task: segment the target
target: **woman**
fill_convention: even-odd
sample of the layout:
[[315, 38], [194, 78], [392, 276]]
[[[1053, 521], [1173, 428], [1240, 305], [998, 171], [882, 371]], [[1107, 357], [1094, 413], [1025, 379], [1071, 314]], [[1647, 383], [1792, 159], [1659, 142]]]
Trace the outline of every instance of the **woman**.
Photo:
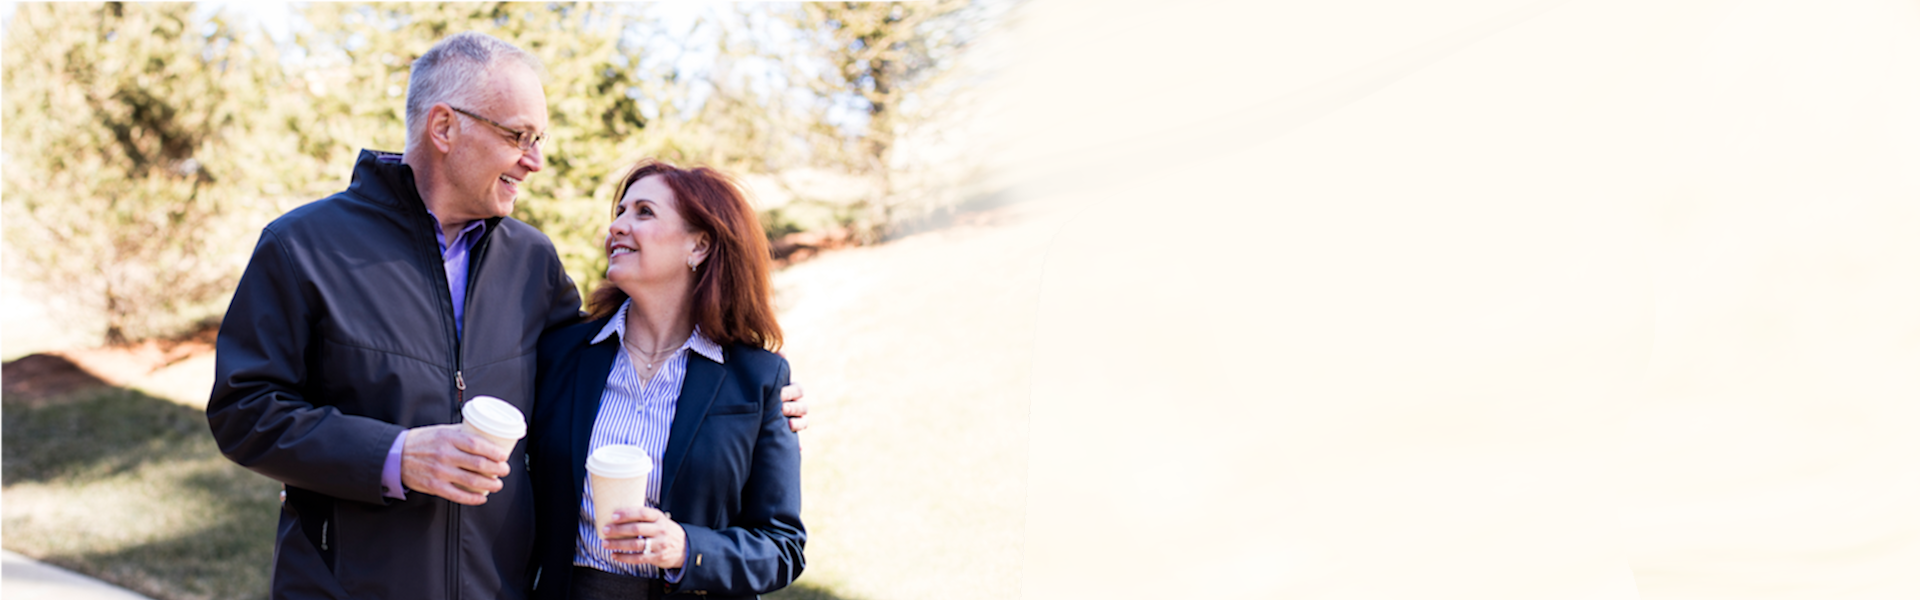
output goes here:
[[[735, 184], [711, 168], [684, 169], [647, 160], [635, 166], [621, 183], [607, 240], [608, 278], [589, 298], [591, 321], [550, 333], [540, 341], [538, 394], [529, 435], [529, 469], [535, 488], [536, 526], [534, 596], [547, 599], [653, 598], [669, 593], [748, 598], [789, 585], [804, 568], [797, 438], [781, 414], [779, 391], [789, 381], [788, 363], [773, 352], [782, 339], [771, 305], [770, 256], [760, 223]], [[621, 511], [605, 531], [597, 531], [585, 463], [590, 451], [609, 444], [637, 444], [656, 462], [648, 480], [648, 507]]]

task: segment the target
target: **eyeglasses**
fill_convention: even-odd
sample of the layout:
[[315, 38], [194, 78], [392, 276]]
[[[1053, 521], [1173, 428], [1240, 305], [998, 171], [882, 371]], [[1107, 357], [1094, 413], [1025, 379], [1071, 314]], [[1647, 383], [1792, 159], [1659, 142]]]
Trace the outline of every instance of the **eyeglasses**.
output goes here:
[[529, 131], [516, 130], [498, 122], [460, 108], [448, 105], [450, 109], [459, 113], [479, 120], [494, 126], [509, 134], [522, 152], [531, 152], [537, 149], [546, 137], [544, 133], [539, 134]]

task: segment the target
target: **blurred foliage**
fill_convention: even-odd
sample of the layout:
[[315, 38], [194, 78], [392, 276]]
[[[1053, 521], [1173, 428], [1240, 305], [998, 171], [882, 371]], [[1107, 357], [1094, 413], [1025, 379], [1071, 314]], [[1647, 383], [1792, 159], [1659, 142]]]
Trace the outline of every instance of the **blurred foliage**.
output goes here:
[[307, 75], [323, 93], [313, 126], [303, 130], [303, 145], [329, 149], [333, 164], [348, 165], [361, 147], [397, 151], [404, 149], [405, 94], [411, 62], [445, 36], [462, 31], [478, 31], [512, 42], [540, 58], [546, 67], [549, 122], [543, 171], [528, 179], [513, 215], [543, 230], [554, 242], [565, 266], [585, 295], [604, 276], [605, 258], [599, 246], [611, 207], [611, 188], [623, 173], [620, 157], [639, 157], [646, 124], [630, 91], [638, 84], [628, 66], [638, 60], [637, 52], [618, 43], [626, 16], [623, 8], [565, 3], [395, 3], [364, 5], [316, 3], [305, 14], [313, 29], [297, 36], [296, 43], [308, 53]]
[[543, 171], [528, 180], [514, 214], [548, 234], [583, 293], [604, 277], [601, 248], [614, 186], [630, 165], [644, 157], [715, 166], [741, 177], [761, 197], [779, 196], [763, 216], [769, 236], [819, 229], [850, 230], [860, 241], [880, 241], [905, 211], [952, 203], [954, 178], [926, 178], [928, 160], [915, 165], [900, 149], [921, 128], [951, 114], [952, 89], [941, 78], [956, 71], [956, 58], [1005, 11], [1005, 1], [940, 0], [927, 3], [740, 4], [707, 6], [558, 3], [314, 3], [295, 7], [300, 21], [290, 40], [275, 41], [219, 12], [182, 4], [21, 4], [8, 26], [5, 80], [5, 204], [8, 268], [108, 322], [109, 342], [166, 334], [222, 308], [260, 226], [279, 212], [343, 188], [359, 149], [403, 150], [405, 93], [410, 62], [447, 34], [469, 30], [485, 32], [525, 48], [545, 62], [550, 126]]
[[998, 22], [996, 10], [1005, 6], [969, 0], [932, 0], [908, 3], [860, 2], [809, 2], [795, 15], [797, 28], [811, 32], [816, 37], [827, 72], [809, 82], [819, 97], [835, 99], [863, 116], [865, 122], [858, 134], [819, 144], [834, 151], [834, 163], [874, 182], [875, 192], [854, 205], [861, 213], [856, 239], [871, 242], [885, 237], [900, 220], [921, 215], [901, 213], [902, 208], [924, 211], [952, 204], [952, 180], [927, 182], [926, 167], [896, 151], [902, 140], [933, 124], [954, 105], [940, 100], [957, 97], [949, 78], [964, 72], [957, 68], [958, 57], [984, 34], [984, 29]]
[[283, 152], [275, 121], [299, 109], [276, 92], [285, 85], [274, 46], [238, 32], [224, 18], [194, 19], [191, 6], [179, 4], [32, 4], [19, 5], [9, 27], [4, 82], [4, 188], [7, 247], [16, 273], [46, 285], [64, 300], [96, 308], [105, 320], [109, 343], [173, 330], [220, 307], [211, 305], [233, 284], [251, 239], [244, 214], [277, 211], [259, 202], [260, 197], [310, 191], [319, 163]]

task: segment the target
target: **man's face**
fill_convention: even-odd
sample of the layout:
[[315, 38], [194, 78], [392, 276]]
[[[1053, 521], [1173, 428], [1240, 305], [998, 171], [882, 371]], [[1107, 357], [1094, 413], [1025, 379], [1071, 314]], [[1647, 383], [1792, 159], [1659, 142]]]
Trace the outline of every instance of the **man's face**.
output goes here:
[[[508, 131], [498, 126], [455, 112], [453, 116], [453, 134], [446, 167], [455, 192], [445, 209], [452, 214], [439, 215], [444, 219], [465, 221], [510, 215], [522, 183], [533, 173], [542, 169], [540, 149], [522, 151]], [[489, 70], [489, 78], [483, 92], [466, 101], [474, 105], [457, 107], [499, 123], [512, 130], [544, 133], [548, 125], [545, 97], [538, 76], [529, 68], [514, 61], [501, 61]]]

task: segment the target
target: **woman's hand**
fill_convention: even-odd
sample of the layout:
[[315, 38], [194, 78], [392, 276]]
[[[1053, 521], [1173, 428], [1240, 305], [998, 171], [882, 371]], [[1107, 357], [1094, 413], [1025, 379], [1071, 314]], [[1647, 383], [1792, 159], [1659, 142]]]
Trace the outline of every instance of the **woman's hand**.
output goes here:
[[615, 510], [611, 523], [599, 533], [604, 547], [613, 552], [612, 559], [618, 562], [635, 565], [650, 565], [666, 569], [680, 568], [684, 563], [686, 540], [683, 528], [656, 508]]

